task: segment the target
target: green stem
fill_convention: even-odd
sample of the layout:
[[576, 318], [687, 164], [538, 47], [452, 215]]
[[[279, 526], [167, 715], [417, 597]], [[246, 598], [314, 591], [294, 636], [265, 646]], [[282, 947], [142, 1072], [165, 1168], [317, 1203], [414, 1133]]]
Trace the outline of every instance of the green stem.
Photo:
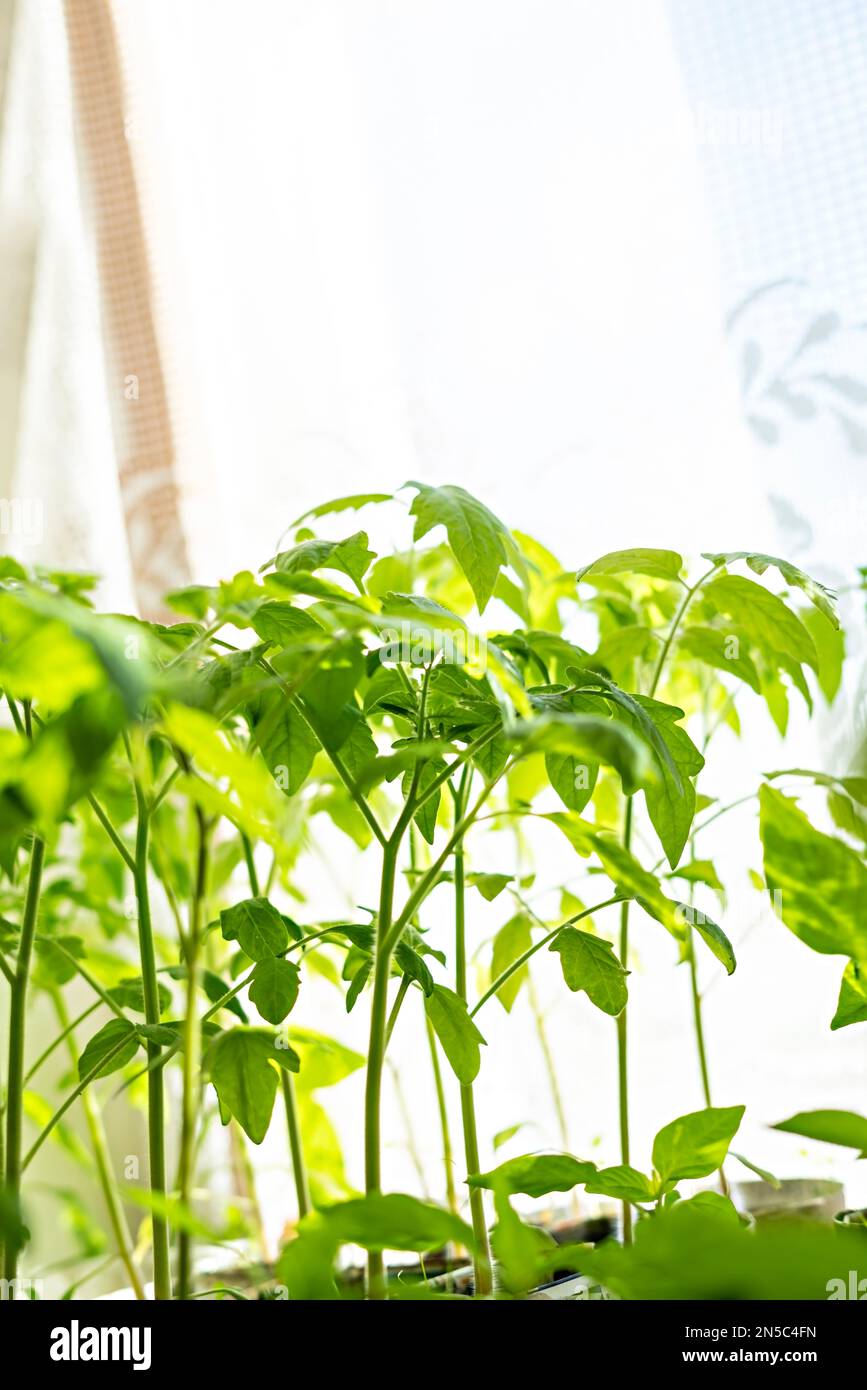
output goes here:
[[454, 1178], [454, 1159], [445, 1093], [438, 1051], [436, 1035], [430, 1020], [426, 1017], [426, 1026], [433, 1073], [439, 1121], [442, 1138], [446, 1195], [448, 1208], [456, 1216], [459, 1210]]
[[[616, 1018], [618, 1063], [618, 1101], [621, 1153], [621, 1162], [628, 1166], [630, 1159], [628, 1073], [628, 1049], [627, 1022], [628, 1004]], [[629, 913], [630, 899], [625, 899], [621, 907], [619, 951], [619, 958], [624, 969], [628, 968], [627, 963], [629, 943]], [[629, 1202], [623, 1201], [622, 1206], [623, 1243], [629, 1246], [632, 1241], [632, 1210]], [[629, 850], [631, 841], [633, 816], [633, 802], [631, 796], [627, 801], [623, 841], [625, 849]]]
[[303, 1218], [312, 1209], [312, 1205], [303, 1151], [294, 1079], [290, 1073], [281, 1067], [280, 1073], [295, 1186], [299, 1219]]
[[567, 1153], [570, 1149], [568, 1128], [562, 1094], [550, 1045], [544, 1016], [532, 976], [528, 975], [527, 985], [530, 1005], [544, 1062], [558, 1125], [561, 1145]]
[[[398, 943], [404, 930], [422, 903], [438, 881], [440, 873], [457, 846], [461, 844], [467, 832], [476, 821], [483, 806], [511, 765], [507, 764], [496, 776], [485, 784], [473, 807], [459, 816], [456, 812], [456, 825], [443, 850], [412, 891], [402, 911], [390, 929], [388, 940], [389, 950], [393, 950]], [[412, 813], [418, 809], [418, 803], [412, 802]]]
[[[82, 1107], [93, 1153], [97, 1175], [118, 1255], [124, 1266], [136, 1299], [142, 1301], [146, 1296], [141, 1276], [134, 1259], [132, 1242], [114, 1177], [110, 1153], [98, 1103], [93, 1090], [87, 1089], [82, 1094]], [[77, 1067], [78, 1053], [73, 1035], [75, 1027], [81, 1022], [81, 1017], [70, 1022], [62, 995], [58, 989], [51, 992], [55, 1009], [62, 1031], [60, 1037], [66, 1039], [72, 1065]]]
[[28, 1085], [32, 1078], [44, 1063], [74, 1030], [99, 1007], [99, 1001], [95, 1001], [72, 1021], [66, 1024], [62, 1032], [51, 1042], [30, 1067], [24, 1078], [24, 1084]]
[[66, 1097], [39, 1134], [24, 1157], [21, 1166], [22, 1172], [26, 1170], [50, 1135], [77, 1099], [85, 1093], [87, 1087], [100, 1075], [105, 1073], [109, 1063], [126, 1046], [127, 1038], [122, 1038], [101, 1057]]
[[698, 987], [696, 961], [693, 937], [691, 931], [686, 941], [689, 964], [695, 1033], [704, 1100], [707, 1107], [712, 1107], [708, 1067], [704, 1035], [701, 998]]
[[[135, 779], [137, 822], [134, 883], [138, 914], [138, 930], [146, 1023], [157, 1026], [161, 1018], [154, 944], [150, 910], [148, 871], [149, 810], [140, 783]], [[151, 1191], [161, 1197], [166, 1196], [164, 1094], [162, 1068], [157, 1065], [161, 1051], [159, 1044], [149, 1040], [147, 1044], [149, 1170]], [[171, 1282], [168, 1226], [165, 1217], [154, 1211], [152, 1218], [154, 1287], [156, 1300], [171, 1299]]]
[[[708, 1064], [704, 1030], [702, 999], [699, 991], [694, 936], [690, 922], [687, 938], [687, 955], [689, 966], [695, 1037], [704, 1098], [706, 1107], [712, 1106]], [[724, 1196], [729, 1196], [729, 1186], [722, 1163], [719, 1169], [720, 1188]], [[694, 907], [695, 885], [690, 882], [689, 891], [689, 907]], [[690, 857], [692, 863], [696, 860], [694, 838], [690, 845]]]
[[[493, 1292], [491, 1262], [483, 1189], [471, 1186], [470, 1193], [471, 1222], [474, 1234], [473, 1269], [475, 1297], [487, 1297]], [[466, 925], [465, 904], [465, 869], [462, 839], [454, 848], [455, 923], [455, 992], [466, 1005], [467, 999]], [[473, 1086], [471, 1082], [462, 1082], [460, 1088], [462, 1123], [466, 1166], [469, 1175], [481, 1172], [479, 1154]], [[462, 776], [459, 789], [455, 796], [456, 820], [461, 821], [467, 804], [472, 776], [472, 768], [468, 764]]]
[[[378, 912], [364, 1107], [365, 1188], [368, 1194], [379, 1193], [381, 1189], [381, 1114], [382, 1076], [388, 1037], [388, 991], [392, 950], [399, 937], [399, 931], [392, 943], [395, 882], [401, 842], [412, 821], [416, 806], [416, 799], [422, 763], [417, 762], [413, 770], [411, 782], [403, 807], [391, 835], [383, 844], [379, 907]], [[387, 1296], [383, 1252], [369, 1251], [367, 1265], [367, 1298], [381, 1302]], [[430, 676], [429, 666], [424, 675], [417, 716], [417, 737], [423, 739], [426, 725], [426, 700]]]
[[[397, 846], [390, 840], [383, 852], [372, 1001], [371, 1008], [364, 1110], [365, 1136], [365, 1189], [368, 1194], [380, 1193], [381, 1189], [381, 1136], [380, 1132], [382, 1075], [385, 1056], [390, 968], [390, 954], [386, 945], [393, 909], [397, 856]], [[386, 1294], [383, 1252], [369, 1251], [367, 1268], [367, 1297], [372, 1300], [383, 1300]]]
[[241, 839], [245, 861], [247, 869], [252, 897], [259, 897], [259, 886], [257, 870], [256, 870], [252, 844], [247, 834], [241, 831]]
[[[22, 1163], [22, 1148], [26, 1007], [31, 959], [36, 928], [41, 884], [45, 853], [45, 843], [41, 837], [33, 836], [28, 880], [14, 982], [11, 986], [6, 1110], [5, 1196], [15, 1212], [20, 1206]], [[6, 1241], [4, 1249], [3, 1272], [8, 1296], [9, 1283], [16, 1279], [19, 1252], [14, 1241]]]
[[[197, 1124], [201, 1091], [201, 1030], [198, 1013], [199, 960], [207, 891], [208, 863], [208, 830], [202, 810], [197, 807], [198, 846], [195, 880], [191, 899], [186, 958], [186, 1003], [184, 1023], [184, 1043], [182, 1067], [182, 1115], [178, 1177], [179, 1198], [182, 1208], [190, 1209], [194, 1177]], [[192, 1273], [193, 1239], [190, 1231], [181, 1229], [178, 1233], [178, 1298], [185, 1300], [192, 1295]]]
[[92, 793], [87, 798], [89, 805], [117, 851], [130, 871], [135, 873], [135, 862], [122, 838], [108, 815]]
[[388, 1048], [402, 1005], [408, 991], [411, 981], [409, 975], [403, 974], [391, 1011], [387, 1020], [385, 1042], [386, 1048]]
[[669, 652], [681, 623], [695, 595], [708, 579], [721, 567], [715, 563], [696, 583], [687, 588], [685, 595], [673, 619], [667, 635], [661, 648], [648, 693], [651, 698], [655, 696]]

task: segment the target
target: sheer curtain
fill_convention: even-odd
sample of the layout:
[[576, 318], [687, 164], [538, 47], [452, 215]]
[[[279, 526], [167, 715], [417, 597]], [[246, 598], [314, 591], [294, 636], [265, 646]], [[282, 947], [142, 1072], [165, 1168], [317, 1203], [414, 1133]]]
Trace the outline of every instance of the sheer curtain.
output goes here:
[[[173, 242], [172, 304], [183, 303], [184, 386], [193, 386], [208, 433], [188, 516], [202, 571], [248, 563], [269, 548], [284, 522], [320, 497], [363, 486], [390, 487], [409, 477], [461, 481], [577, 563], [610, 543], [729, 544], [749, 516], [750, 545], [771, 538], [723, 335], [716, 247], [663, 4], [650, 3], [387, 3], [247, 4], [239, 43], [237, 5], [219, 0], [119, 4], [141, 105], [136, 137], [158, 168], [163, 198], [156, 210]], [[196, 526], [203, 489], [219, 509], [219, 525]]]

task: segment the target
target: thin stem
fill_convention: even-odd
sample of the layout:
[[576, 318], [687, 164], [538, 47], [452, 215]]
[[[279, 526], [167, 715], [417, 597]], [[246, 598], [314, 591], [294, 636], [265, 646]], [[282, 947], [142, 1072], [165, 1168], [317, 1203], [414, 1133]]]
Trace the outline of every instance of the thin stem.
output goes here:
[[8, 692], [4, 691], [5, 697], [16, 729], [19, 734], [24, 734], [24, 725], [16, 701]]
[[[146, 1023], [157, 1026], [160, 1019], [160, 1006], [153, 934], [151, 922], [148, 877], [149, 812], [141, 785], [136, 777], [135, 784], [137, 823], [134, 882], [138, 913], [138, 929]], [[148, 1068], [148, 1125], [150, 1186], [153, 1193], [166, 1197], [164, 1096], [162, 1068], [152, 1065], [160, 1060], [161, 1049], [159, 1044], [149, 1039], [147, 1044]], [[165, 1217], [154, 1211], [152, 1217], [154, 1286], [156, 1300], [171, 1299], [171, 1282], [168, 1226]]]
[[41, 1131], [25, 1156], [21, 1164], [22, 1171], [26, 1170], [40, 1149], [66, 1113], [96, 1077], [104, 1072], [108, 1064], [127, 1044], [128, 1039], [123, 1037], [101, 1057], [68, 1095]]
[[135, 873], [135, 860], [110, 818], [94, 795], [90, 793], [87, 798], [88, 803], [117, 851], [131, 872]]
[[529, 1000], [542, 1053], [558, 1125], [561, 1145], [567, 1153], [570, 1149], [569, 1134], [562, 1094], [549, 1040], [544, 1016], [532, 976], [528, 976], [527, 984]]
[[[109, 1149], [96, 1095], [88, 1088], [82, 1094], [82, 1105], [94, 1158], [97, 1175], [118, 1255], [125, 1268], [136, 1299], [140, 1301], [145, 1299], [144, 1285], [134, 1258], [132, 1242], [114, 1177]], [[78, 1054], [73, 1034], [76, 1027], [97, 1005], [93, 1005], [85, 1014], [70, 1022], [61, 992], [56, 989], [52, 993], [55, 1010], [62, 1029], [59, 1040], [66, 1039], [71, 1061], [76, 1066]]]
[[704, 1100], [707, 1107], [712, 1106], [706, 1049], [704, 1035], [701, 1001], [697, 978], [697, 970], [693, 936], [691, 931], [687, 938], [687, 957], [689, 962], [695, 1033]]
[[44, 942], [50, 944], [52, 949], [62, 954], [81, 977], [98, 996], [101, 1001], [120, 1019], [127, 1021], [127, 1015], [123, 1009], [111, 996], [72, 952], [67, 949], [59, 938], [37, 934], [36, 939], [37, 943]]
[[459, 1210], [454, 1178], [454, 1159], [445, 1093], [438, 1051], [436, 1035], [430, 1020], [426, 1017], [425, 1021], [433, 1072], [439, 1122], [442, 1138], [446, 1194], [448, 1209], [457, 1216]]
[[[201, 1089], [201, 1031], [198, 1015], [199, 960], [207, 894], [209, 851], [208, 827], [200, 807], [195, 807], [198, 833], [196, 871], [191, 900], [186, 958], [186, 1003], [183, 1034], [184, 1038], [182, 1073], [182, 1107], [178, 1185], [180, 1203], [185, 1209], [190, 1207], [194, 1178], [196, 1135]], [[192, 1233], [181, 1228], [178, 1233], [178, 1297], [184, 1301], [192, 1294]]]
[[[473, 1260], [475, 1297], [489, 1297], [493, 1289], [490, 1251], [485, 1210], [483, 1188], [470, 1187], [470, 1207], [474, 1241]], [[455, 959], [455, 993], [466, 1005], [467, 999], [466, 923], [465, 904], [465, 872], [463, 840], [459, 840], [454, 850]], [[460, 1091], [465, 1157], [468, 1174], [475, 1174], [481, 1171], [480, 1165], [474, 1095], [472, 1082], [461, 1082]], [[467, 763], [455, 799], [455, 820], [461, 820], [468, 801], [472, 777], [472, 767]]]
[[436, 884], [441, 871], [457, 846], [461, 843], [466, 833], [476, 820], [483, 806], [508, 769], [508, 764], [494, 778], [487, 782], [472, 808], [460, 817], [456, 814], [456, 825], [443, 850], [434, 863], [426, 872], [411, 893], [403, 909], [389, 931], [388, 945], [391, 950], [396, 946], [404, 930], [421, 904]]
[[[100, 1006], [99, 1001], [95, 1001], [72, 1021], [65, 1024], [62, 1032], [51, 1042], [30, 1067], [24, 1079], [24, 1085], [28, 1084], [36, 1073], [62, 1042], [88, 1017]], [[65, 1008], [62, 1004], [62, 999], [58, 996], [60, 1006]]]
[[674, 617], [668, 633], [661, 648], [648, 693], [651, 698], [655, 695], [672, 644], [682, 621], [695, 595], [708, 579], [721, 567], [715, 563], [697, 582], [688, 588]]
[[[14, 983], [11, 988], [6, 1109], [5, 1196], [15, 1212], [20, 1206], [21, 1178], [23, 1168], [22, 1151], [26, 1005], [31, 960], [36, 928], [46, 845], [41, 837], [34, 836], [33, 840], [19, 946], [16, 963]], [[7, 1292], [16, 1279], [19, 1253], [16, 1240], [7, 1240], [4, 1247], [4, 1288]]]
[[303, 1218], [312, 1208], [312, 1204], [302, 1144], [297, 1102], [293, 1076], [282, 1067], [280, 1073], [295, 1186], [299, 1219]]
[[252, 844], [248, 835], [241, 830], [240, 835], [250, 886], [252, 896], [256, 897], [260, 896], [258, 877], [254, 859]]
[[[381, 1112], [382, 1076], [388, 1037], [388, 989], [390, 976], [392, 923], [396, 874], [401, 841], [412, 821], [422, 764], [418, 761], [413, 770], [410, 788], [392, 834], [383, 844], [379, 905], [377, 921], [372, 1003], [371, 1007], [364, 1108], [365, 1189], [368, 1194], [381, 1192]], [[367, 1297], [378, 1301], [387, 1297], [383, 1254], [379, 1251], [369, 1251], [367, 1266]], [[427, 668], [420, 696], [417, 718], [417, 734], [420, 739], [425, 735], [426, 699], [430, 673]]]
[[[627, 1004], [616, 1018], [618, 1066], [618, 1105], [622, 1163], [628, 1166], [630, 1151], [629, 1122], [628, 1068]], [[622, 967], [627, 968], [629, 941], [629, 913], [630, 899], [625, 899], [621, 905], [619, 955]], [[623, 1241], [626, 1246], [632, 1243], [632, 1210], [629, 1202], [623, 1201], [622, 1206]], [[633, 818], [633, 802], [631, 796], [627, 801], [623, 841], [625, 849], [629, 850], [631, 841]]]
[[489, 730], [472, 742], [428, 783], [415, 800], [414, 811], [420, 810], [441, 788], [445, 783], [451, 780], [455, 773], [495, 738], [502, 731], [498, 725], [495, 729]]
[[410, 977], [405, 973], [402, 977], [390, 1014], [388, 1018], [386, 1027], [385, 1046], [388, 1047], [403, 1003], [411, 983]]
[[[385, 1055], [390, 965], [390, 954], [386, 944], [393, 908], [397, 853], [396, 846], [390, 841], [384, 849], [382, 867], [368, 1052], [364, 1110], [365, 1122], [365, 1187], [368, 1194], [381, 1192], [381, 1138], [380, 1131], [382, 1076]], [[367, 1277], [367, 1297], [372, 1300], [383, 1300], [386, 1293], [383, 1253], [371, 1250], [368, 1254]]]

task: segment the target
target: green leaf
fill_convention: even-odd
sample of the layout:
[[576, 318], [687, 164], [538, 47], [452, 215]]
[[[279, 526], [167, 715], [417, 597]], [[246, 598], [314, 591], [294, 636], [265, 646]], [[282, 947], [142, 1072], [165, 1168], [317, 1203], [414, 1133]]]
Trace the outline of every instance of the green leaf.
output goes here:
[[483, 612], [493, 592], [500, 569], [512, 559], [517, 548], [505, 526], [489, 509], [459, 486], [447, 485], [438, 488], [414, 481], [404, 485], [416, 489], [417, 494], [410, 507], [410, 514], [415, 517], [414, 540], [420, 540], [437, 525], [445, 526], [451, 549], [473, 592], [479, 612]]
[[[666, 768], [676, 787], [680, 787], [680, 772], [673, 758], [666, 740], [662, 735], [654, 718], [648, 713], [647, 702], [641, 697], [632, 695], [600, 673], [586, 668], [569, 666], [566, 676], [576, 684], [584, 688], [580, 694], [573, 695], [572, 699], [586, 699], [595, 695], [594, 686], [600, 694], [594, 698], [601, 698], [614, 707], [620, 718], [637, 731], [650, 747], [659, 763]], [[644, 782], [655, 781], [655, 767], [650, 776], [643, 778]], [[683, 717], [683, 712], [679, 711], [671, 717]], [[663, 709], [675, 709], [664, 705]]]
[[300, 1059], [300, 1070], [297, 1084], [299, 1089], [310, 1092], [335, 1085], [366, 1064], [365, 1058], [335, 1039], [307, 1029], [291, 1028], [289, 1032], [290, 1043], [297, 1049]]
[[842, 628], [836, 627], [817, 610], [812, 608], [803, 612], [800, 616], [814, 640], [818, 657], [818, 683], [827, 703], [832, 704], [840, 687], [845, 653], [845, 638]]
[[510, 1194], [523, 1194], [537, 1198], [553, 1192], [565, 1192], [580, 1184], [587, 1183], [596, 1172], [595, 1164], [577, 1159], [566, 1153], [526, 1154], [509, 1160], [487, 1173], [468, 1176], [467, 1183], [472, 1187], [491, 1189], [501, 1188]]
[[511, 1140], [524, 1126], [524, 1122], [522, 1122], [508, 1126], [494, 1134], [492, 1142], [494, 1150], [497, 1151]]
[[476, 888], [484, 899], [489, 902], [494, 901], [513, 879], [513, 875], [504, 873], [482, 872], [472, 872], [467, 875], [467, 882], [469, 886]]
[[508, 1293], [520, 1297], [540, 1282], [541, 1270], [546, 1256], [556, 1253], [552, 1237], [538, 1226], [532, 1226], [522, 1221], [513, 1209], [503, 1186], [497, 1183], [494, 1190], [494, 1202], [498, 1220], [491, 1234], [491, 1247], [497, 1262], [498, 1282]]
[[867, 1158], [867, 1117], [845, 1110], [817, 1110], [809, 1112], [800, 1112], [789, 1119], [771, 1126], [776, 1130], [796, 1134], [812, 1140], [816, 1140], [859, 1150], [858, 1158]]
[[370, 504], [379, 504], [392, 500], [393, 495], [389, 493], [375, 492], [368, 492], [344, 496], [318, 505], [305, 512], [290, 524], [289, 530], [293, 530], [304, 522], [309, 520], [322, 518], [323, 516], [358, 510]]
[[394, 960], [399, 969], [420, 985], [425, 996], [430, 996], [434, 989], [434, 983], [430, 972], [421, 955], [408, 944], [407, 940], [401, 940], [395, 949]]
[[764, 651], [795, 662], [810, 665], [814, 670], [818, 668], [818, 657], [812, 637], [795, 613], [776, 595], [757, 582], [738, 576], [724, 575], [708, 584], [703, 591], [704, 598], [720, 613], [729, 617]]
[[[201, 982], [202, 988], [210, 1003], [215, 1004], [228, 993], [230, 986], [213, 971], [205, 970], [201, 976]], [[247, 1018], [242, 1006], [237, 999], [233, 997], [223, 1006], [227, 1011], [231, 1012], [246, 1024]]]
[[[140, 976], [121, 979], [117, 985], [107, 991], [110, 997], [122, 1008], [126, 1008], [144, 1015], [146, 1011], [143, 982]], [[165, 1013], [171, 1005], [172, 999], [170, 990], [160, 983], [158, 989], [160, 1013]]]
[[280, 1024], [291, 1011], [298, 997], [299, 985], [299, 970], [296, 965], [282, 958], [270, 956], [260, 959], [254, 969], [249, 988], [249, 997], [262, 1018], [274, 1025]]
[[757, 694], [761, 694], [760, 678], [754, 662], [748, 654], [741, 652], [741, 644], [724, 631], [706, 626], [688, 626], [679, 637], [679, 648], [693, 657], [716, 669], [739, 678], [752, 688]]
[[778, 1191], [782, 1186], [781, 1181], [774, 1174], [754, 1163], [745, 1156], [730, 1149], [729, 1156], [735, 1159], [745, 1167], [771, 1186], [771, 1187]]
[[474, 1249], [475, 1241], [472, 1229], [452, 1213], [409, 1195], [397, 1193], [373, 1193], [320, 1209], [319, 1216], [340, 1243], [357, 1244], [368, 1250], [396, 1249], [423, 1252], [453, 1241]]
[[[415, 815], [413, 819], [422, 837], [429, 845], [433, 844], [436, 830], [437, 819], [441, 798], [441, 792], [439, 788], [425, 803]], [[424, 763], [419, 774], [418, 794], [423, 795], [446, 765], [442, 759], [434, 758]], [[413, 772], [408, 768], [403, 779], [402, 789], [406, 797], [412, 785]]]
[[268, 568], [273, 564], [280, 573], [285, 575], [310, 574], [320, 569], [334, 570], [345, 573], [359, 588], [364, 575], [376, 556], [368, 547], [368, 538], [366, 532], [357, 532], [340, 542], [312, 539], [306, 540], [289, 550], [279, 554], [263, 568]]
[[573, 767], [585, 767], [587, 775], [575, 781], [575, 792], [583, 791], [582, 782], [594, 783], [599, 762], [614, 767], [620, 776], [625, 794], [630, 795], [656, 777], [655, 762], [645, 742], [618, 720], [606, 717], [550, 711], [533, 720], [513, 724], [509, 731], [510, 738], [521, 743], [522, 755], [537, 752], [561, 754], [573, 759]]
[[657, 1196], [657, 1189], [648, 1177], [629, 1165], [621, 1164], [599, 1170], [587, 1185], [586, 1192], [596, 1195], [605, 1195], [617, 1200], [633, 1203], [647, 1203], [655, 1201]]
[[237, 1026], [217, 1036], [210, 1045], [206, 1059], [208, 1075], [215, 1086], [222, 1110], [235, 1117], [253, 1143], [262, 1143], [268, 1129], [278, 1082], [278, 1066], [297, 1073], [300, 1059], [290, 1047], [277, 1045], [282, 1041], [268, 1030]]
[[626, 898], [635, 898], [647, 912], [664, 926], [682, 944], [686, 929], [681, 906], [663, 893], [656, 877], [642, 866], [632, 853], [609, 835], [597, 833], [593, 827], [576, 816], [561, 812], [544, 813], [540, 818], [548, 821], [557, 826], [577, 851], [583, 857], [595, 852], [619, 894]]
[[599, 575], [638, 574], [670, 581], [678, 580], [683, 564], [683, 559], [678, 553], [669, 550], [638, 548], [608, 553], [577, 571], [577, 582]]
[[725, 890], [712, 861], [708, 860], [691, 860], [675, 869], [667, 878], [679, 878], [691, 883], [702, 883], [718, 894], [723, 894]]
[[78, 1060], [79, 1079], [84, 1080], [96, 1067], [100, 1067], [96, 1075], [103, 1076], [120, 1069], [134, 1057], [140, 1044], [138, 1029], [130, 1020], [114, 1018], [104, 1025], [87, 1043]]
[[[660, 778], [644, 788], [644, 794], [649, 816], [672, 869], [676, 867], [688, 838], [695, 810], [695, 788], [692, 780], [704, 767], [704, 759], [686, 732], [677, 722], [684, 717], [682, 710], [642, 696], [635, 696], [636, 700], [655, 726], [669, 753], [669, 759], [660, 760]], [[671, 768], [674, 763], [676, 776]]]
[[[519, 957], [532, 945], [530, 920], [526, 913], [520, 911], [502, 926], [494, 937], [491, 965], [491, 981], [495, 980]], [[526, 980], [528, 972], [526, 966], [522, 966], [507, 979], [497, 993], [497, 998], [507, 1013], [510, 1012], [520, 990]]]
[[585, 1252], [581, 1271], [593, 1276], [619, 1297], [640, 1300], [738, 1300], [747, 1304], [755, 1300], [821, 1301], [845, 1295], [848, 1262], [841, 1263], [841, 1232], [815, 1223], [769, 1222], [749, 1231], [726, 1215], [686, 1200], [637, 1225], [634, 1244], [626, 1248], [611, 1240]]
[[653, 1147], [653, 1164], [664, 1184], [672, 1184], [679, 1180], [705, 1177], [718, 1169], [723, 1162], [744, 1114], [745, 1106], [723, 1107], [711, 1107], [681, 1116], [657, 1132]]
[[287, 601], [271, 600], [261, 604], [250, 618], [251, 625], [262, 640], [276, 645], [283, 646], [325, 637], [325, 631], [309, 610], [299, 608]]
[[289, 944], [289, 934], [285, 921], [277, 909], [265, 897], [255, 897], [243, 901], [230, 908], [222, 910], [220, 914], [221, 931], [225, 940], [237, 940], [245, 954], [255, 961], [261, 961], [278, 955], [285, 951]]
[[286, 1288], [292, 1301], [337, 1301], [340, 1297], [333, 1275], [333, 1268], [340, 1242], [337, 1234], [325, 1219], [322, 1212], [313, 1210], [300, 1220], [297, 1229], [297, 1235], [286, 1244], [281, 1252], [276, 1265], [276, 1277]]
[[599, 768], [597, 763], [586, 758], [577, 758], [572, 754], [549, 752], [545, 754], [545, 766], [548, 779], [552, 787], [567, 808], [576, 812], [582, 811], [592, 797], [597, 781]]
[[450, 1064], [457, 1077], [464, 1084], [470, 1084], [478, 1074], [480, 1063], [480, 1046], [486, 1042], [467, 1012], [467, 1005], [457, 994], [442, 985], [435, 985], [432, 993], [425, 998], [425, 1009]]
[[67, 936], [59, 936], [52, 938], [36, 939], [35, 949], [39, 964], [38, 977], [47, 977], [53, 984], [60, 985], [68, 983], [77, 973], [75, 961], [86, 957], [86, 952], [83, 941], [79, 937]]
[[728, 566], [743, 559], [752, 571], [761, 576], [770, 567], [776, 568], [787, 584], [801, 590], [836, 630], [840, 625], [836, 610], [835, 596], [832, 591], [789, 562], [766, 554], [743, 551], [702, 555], [714, 564]]
[[867, 1022], [867, 967], [854, 960], [850, 960], [845, 969], [842, 979], [836, 1013], [831, 1023], [831, 1029], [834, 1030], [860, 1022]]
[[297, 706], [287, 701], [280, 691], [263, 693], [255, 705], [254, 736], [267, 766], [280, 790], [291, 796], [299, 790], [309, 774], [320, 745], [318, 738]]
[[565, 927], [552, 941], [549, 950], [559, 954], [565, 982], [572, 992], [584, 991], [599, 1010], [616, 1017], [625, 1007], [627, 1000], [626, 971], [615, 955], [610, 942], [573, 927]]
[[691, 927], [699, 934], [713, 954], [723, 965], [729, 975], [733, 974], [736, 968], [736, 960], [734, 950], [725, 932], [701, 910], [690, 904], [676, 903], [676, 907], [687, 927]]
[[867, 896], [867, 869], [859, 855], [841, 840], [817, 831], [794, 801], [766, 784], [760, 791], [760, 832], [764, 850], [764, 869], [768, 888], [778, 896], [779, 910], [786, 926], [812, 949], [824, 954], [841, 954], [857, 960], [867, 959], [867, 922], [863, 909]]

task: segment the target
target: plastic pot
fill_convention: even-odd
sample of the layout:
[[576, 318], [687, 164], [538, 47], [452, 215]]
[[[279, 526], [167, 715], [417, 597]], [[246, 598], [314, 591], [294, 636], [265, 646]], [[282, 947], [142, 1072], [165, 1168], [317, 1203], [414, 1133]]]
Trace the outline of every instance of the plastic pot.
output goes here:
[[735, 1183], [733, 1195], [736, 1207], [762, 1224], [773, 1221], [793, 1219], [832, 1223], [844, 1207], [845, 1196], [842, 1184], [830, 1179], [787, 1179], [778, 1188], [762, 1180]]

